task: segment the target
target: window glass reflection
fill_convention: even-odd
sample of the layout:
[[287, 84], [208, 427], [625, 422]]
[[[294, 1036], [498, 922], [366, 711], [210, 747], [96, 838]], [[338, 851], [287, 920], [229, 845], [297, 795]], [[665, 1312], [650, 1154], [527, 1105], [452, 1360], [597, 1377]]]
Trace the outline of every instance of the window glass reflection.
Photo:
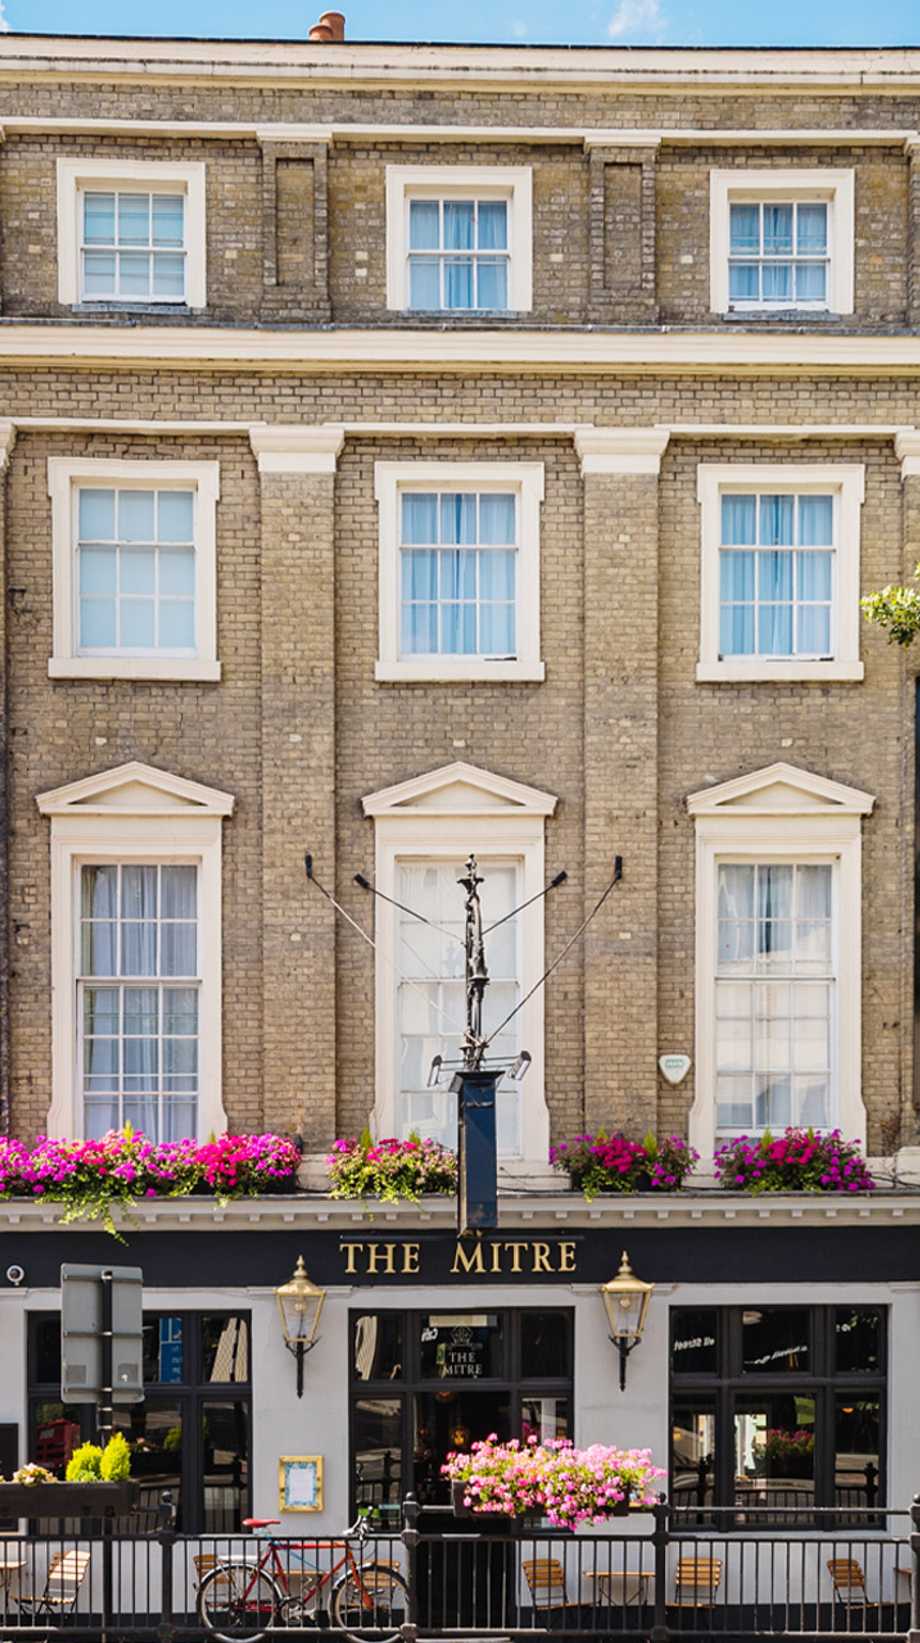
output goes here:
[[834, 1497], [836, 1505], [858, 1508], [874, 1507], [879, 1501], [881, 1408], [878, 1396], [866, 1397], [846, 1393], [835, 1396], [834, 1419]]
[[680, 1309], [673, 1310], [671, 1320], [671, 1366], [673, 1374], [716, 1374], [718, 1370], [718, 1314], [715, 1308], [699, 1309]]
[[554, 1439], [563, 1439], [571, 1436], [571, 1408], [569, 1398], [552, 1396], [544, 1397], [527, 1395], [521, 1399], [521, 1438], [526, 1441], [532, 1436], [543, 1442]]
[[354, 1319], [353, 1342], [353, 1377], [359, 1381], [393, 1380], [400, 1379], [403, 1373], [403, 1320], [400, 1314], [393, 1312], [358, 1314]]
[[810, 1316], [806, 1309], [763, 1308], [745, 1310], [742, 1316], [742, 1369], [745, 1374], [807, 1373], [810, 1368]]
[[144, 1385], [181, 1383], [184, 1379], [184, 1353], [183, 1320], [181, 1316], [168, 1314], [145, 1314], [143, 1329], [143, 1373]]
[[815, 1454], [815, 1397], [778, 1393], [768, 1393], [758, 1398], [736, 1400], [734, 1418], [735, 1499], [737, 1504], [761, 1507], [794, 1507], [811, 1505], [814, 1500]]
[[838, 1374], [877, 1373], [881, 1366], [882, 1315], [878, 1309], [836, 1308], [834, 1312], [835, 1367]]
[[525, 1312], [521, 1315], [520, 1328], [521, 1375], [523, 1379], [565, 1379], [572, 1375], [571, 1350], [571, 1332], [567, 1314], [556, 1308], [541, 1312]]
[[58, 1399], [50, 1398], [33, 1401], [31, 1416], [31, 1439], [27, 1457], [50, 1470], [58, 1479], [64, 1477], [68, 1460], [81, 1442], [81, 1407], [65, 1405]]
[[249, 1407], [240, 1401], [207, 1401], [200, 1408], [204, 1493], [204, 1533], [227, 1533], [239, 1527], [248, 1498]]
[[675, 1505], [701, 1508], [714, 1503], [716, 1434], [714, 1408], [709, 1402], [676, 1402], [672, 1412], [672, 1434], [671, 1485], [672, 1499]]
[[401, 1400], [397, 1398], [358, 1398], [353, 1407], [353, 1465], [354, 1495], [358, 1509], [399, 1505], [402, 1496], [401, 1437]]
[[475, 1380], [501, 1375], [504, 1366], [502, 1314], [484, 1313], [432, 1313], [419, 1317], [420, 1374], [422, 1379], [448, 1379]]
[[233, 1315], [205, 1315], [201, 1321], [202, 1379], [205, 1383], [241, 1384], [249, 1381], [249, 1325], [247, 1319]]

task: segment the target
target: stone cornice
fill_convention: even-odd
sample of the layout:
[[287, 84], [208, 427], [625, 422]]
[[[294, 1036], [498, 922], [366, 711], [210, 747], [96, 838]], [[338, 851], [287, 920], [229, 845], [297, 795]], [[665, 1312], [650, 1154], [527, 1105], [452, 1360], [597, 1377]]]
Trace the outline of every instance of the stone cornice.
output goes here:
[[[549, 1228], [608, 1226], [615, 1235], [631, 1227], [725, 1227], [726, 1232], [752, 1226], [846, 1226], [889, 1225], [920, 1226], [920, 1190], [881, 1191], [863, 1196], [800, 1194], [736, 1195], [721, 1191], [623, 1195], [596, 1199], [589, 1205], [577, 1193], [500, 1194], [499, 1212], [502, 1229], [537, 1232]], [[323, 1194], [239, 1200], [220, 1207], [213, 1200], [193, 1198], [140, 1202], [121, 1223], [129, 1231], [181, 1230], [206, 1234], [216, 1229], [266, 1229], [290, 1227], [354, 1231], [356, 1227], [387, 1227], [396, 1235], [420, 1228], [449, 1232], [456, 1224], [456, 1204], [451, 1197], [423, 1199], [419, 1204], [334, 1200]], [[59, 1232], [62, 1209], [50, 1203], [10, 1200], [3, 1205], [4, 1228], [26, 1232]]]
[[57, 362], [74, 369], [119, 368], [254, 371], [306, 375], [343, 371], [480, 374], [487, 372], [550, 375], [565, 373], [641, 375], [682, 374], [725, 377], [884, 376], [915, 378], [920, 370], [920, 334], [904, 332], [889, 336], [792, 331], [787, 329], [605, 332], [583, 328], [557, 329], [519, 328], [459, 329], [395, 327], [288, 329], [176, 325], [98, 325], [90, 323], [19, 323], [0, 323], [0, 362], [31, 367]]
[[902, 480], [920, 475], [920, 431], [913, 429], [900, 431], [895, 437], [895, 453], [901, 464], [901, 476]]

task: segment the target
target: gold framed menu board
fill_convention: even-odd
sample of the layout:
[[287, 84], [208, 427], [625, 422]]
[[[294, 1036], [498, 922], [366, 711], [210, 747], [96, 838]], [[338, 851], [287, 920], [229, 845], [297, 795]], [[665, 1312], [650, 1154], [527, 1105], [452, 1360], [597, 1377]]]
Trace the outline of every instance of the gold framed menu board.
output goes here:
[[282, 1456], [279, 1460], [279, 1510], [286, 1512], [321, 1512], [323, 1508], [323, 1458], [319, 1456]]

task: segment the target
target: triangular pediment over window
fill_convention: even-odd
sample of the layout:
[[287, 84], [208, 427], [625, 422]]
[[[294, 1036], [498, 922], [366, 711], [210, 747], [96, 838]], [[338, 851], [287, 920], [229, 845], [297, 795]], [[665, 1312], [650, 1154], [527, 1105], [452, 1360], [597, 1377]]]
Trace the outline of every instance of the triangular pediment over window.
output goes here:
[[551, 816], [555, 810], [557, 798], [553, 795], [463, 762], [458, 761], [366, 796], [363, 800], [364, 815], [376, 818], [395, 814], [484, 815], [514, 814], [536, 816]]
[[868, 815], [876, 802], [873, 795], [783, 762], [778, 762], [765, 768], [707, 788], [688, 796], [687, 807], [691, 816], [742, 814], [805, 815]]
[[233, 810], [235, 796], [136, 761], [132, 761], [38, 795], [36, 802], [41, 813], [52, 816], [73, 815], [109, 815], [230, 816]]

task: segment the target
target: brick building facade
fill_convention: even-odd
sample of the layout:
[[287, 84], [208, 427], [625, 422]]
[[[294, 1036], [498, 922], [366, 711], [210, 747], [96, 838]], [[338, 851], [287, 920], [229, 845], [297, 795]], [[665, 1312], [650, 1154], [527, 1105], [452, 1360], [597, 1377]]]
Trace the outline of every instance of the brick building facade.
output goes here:
[[[690, 1134], [707, 1160], [726, 1133], [796, 1122], [842, 1127], [887, 1161], [918, 1139], [913, 1059], [914, 685], [912, 661], [858, 621], [858, 595], [910, 575], [920, 554], [920, 53], [740, 53], [46, 39], [0, 38], [0, 373], [2, 380], [5, 728], [3, 1059], [14, 1133], [79, 1134], [133, 1116], [171, 1136], [184, 1126], [298, 1133], [315, 1161], [337, 1134], [450, 1125], [404, 1071], [410, 1054], [435, 1047], [451, 1000], [406, 965], [401, 928], [353, 882], [361, 870], [399, 900], [413, 864], [453, 865], [471, 845], [515, 895], [566, 868], [568, 884], [523, 918], [505, 996], [519, 996], [576, 931], [623, 856], [623, 883], [524, 1019], [534, 1070], [507, 1122], [502, 1168], [513, 1226], [556, 1215], [587, 1228], [587, 1212], [547, 1197], [546, 1143], [598, 1126]], [[198, 1004], [158, 986], [159, 1082], [125, 1024], [102, 1033], [84, 939], [107, 895], [111, 928], [199, 924], [198, 971], [139, 969], [183, 978]], [[817, 1208], [782, 1204], [768, 1212], [803, 1238], [784, 1255], [821, 1307], [901, 1308], [889, 1350], [905, 1363], [916, 1339], [913, 1257], [844, 1258]], [[677, 1243], [724, 1212], [713, 1198], [655, 1211], [678, 1224], [658, 1272], [701, 1306], [742, 1304], [738, 1268], [682, 1269]], [[150, 1224], [141, 1235], [161, 1313], [229, 1291], [210, 1252], [192, 1280]], [[329, 1281], [342, 1276], [321, 1240], [348, 1217], [321, 1194], [287, 1210]], [[871, 1206], [835, 1212], [883, 1237], [918, 1211], [892, 1173]], [[637, 1428], [666, 1445], [667, 1347], [660, 1333], [660, 1374], [634, 1393]], [[268, 1395], [254, 1492], [264, 1512], [289, 1403]], [[7, 1416], [25, 1436], [27, 1304], [9, 1292], [19, 1331]], [[603, 1435], [607, 1396], [593, 1367], [567, 1419], [581, 1435]], [[304, 851], [352, 918], [378, 936], [378, 955], [305, 884]], [[790, 1286], [758, 1247], [751, 1271], [765, 1304], [780, 1305]], [[882, 1456], [892, 1502], [916, 1488], [916, 1455]], [[752, 1004], [776, 951], [793, 1004]], [[775, 939], [745, 947], [755, 896], [770, 897]], [[353, 1500], [344, 1427], [329, 1522]], [[147, 912], [131, 863], [158, 871], [159, 913]], [[186, 1216], [188, 1243], [220, 1245], [209, 1212]], [[674, 1087], [658, 1071], [663, 1052], [687, 1054], [690, 1074]], [[606, 1349], [577, 1313], [574, 1336], [593, 1363]], [[410, 1027], [407, 986], [427, 991], [424, 1028]], [[320, 1417], [299, 1412], [304, 1448], [322, 1446]], [[268, 1249], [282, 1211], [250, 1212]], [[279, 1356], [250, 1300], [255, 1348]], [[195, 1013], [195, 1031], [167, 1031], [165, 1011]], [[196, 872], [195, 915], [171, 872]], [[44, 1273], [50, 1223], [32, 1206]], [[656, 1264], [650, 1210], [636, 1242]], [[621, 1210], [599, 1210], [612, 1249]], [[37, 1310], [55, 1305], [45, 1272]]]

